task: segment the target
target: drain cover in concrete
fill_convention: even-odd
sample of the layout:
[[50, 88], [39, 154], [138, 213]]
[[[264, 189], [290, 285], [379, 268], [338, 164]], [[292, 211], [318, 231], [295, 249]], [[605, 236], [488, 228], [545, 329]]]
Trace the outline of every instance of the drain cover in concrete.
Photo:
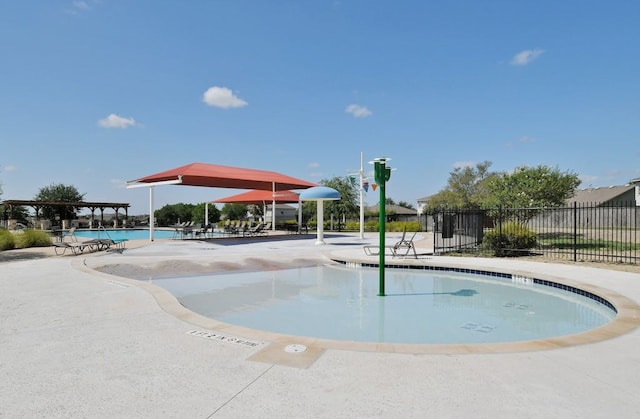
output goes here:
[[292, 345], [288, 345], [284, 348], [285, 352], [292, 353], [296, 353], [305, 352], [308, 348], [304, 345], [298, 344], [290, 344]]

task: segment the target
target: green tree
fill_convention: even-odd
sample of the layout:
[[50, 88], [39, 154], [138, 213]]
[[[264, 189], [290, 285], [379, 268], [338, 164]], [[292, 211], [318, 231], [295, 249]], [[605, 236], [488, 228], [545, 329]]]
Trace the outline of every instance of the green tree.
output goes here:
[[[564, 172], [557, 168], [540, 165], [536, 167], [520, 167], [509, 173], [502, 173], [491, 178], [486, 184], [489, 194], [485, 200], [485, 206], [489, 207], [522, 208], [542, 208], [562, 206], [566, 204], [566, 200], [572, 196], [581, 182], [576, 173], [570, 171]], [[537, 210], [517, 211], [517, 218], [521, 221], [526, 221], [536, 214]]]
[[[37, 201], [43, 201], [63, 203], [77, 203], [83, 201], [85, 194], [81, 194], [74, 186], [59, 184], [51, 184], [50, 186], [44, 187], [39, 190], [34, 199]], [[67, 206], [42, 206], [42, 217], [51, 220], [53, 223], [57, 215], [61, 220], [70, 219], [75, 219], [78, 209], [72, 205]]]
[[[4, 214], [11, 220], [16, 220], [20, 223], [25, 224], [23, 225], [28, 225], [29, 215], [29, 210], [21, 205], [13, 205], [10, 207], [5, 207], [4, 205], [0, 205], [0, 214]], [[5, 209], [7, 212], [5, 214]]]
[[359, 214], [359, 194], [358, 187], [350, 182], [348, 178], [344, 177], [333, 177], [335, 178], [321, 180], [320, 184], [324, 186], [332, 188], [338, 191], [341, 196], [340, 200], [325, 202], [324, 209], [326, 214], [332, 214], [336, 217], [338, 217], [338, 229], [341, 230], [342, 226], [341, 222], [343, 218], [348, 218], [353, 217]]
[[487, 160], [472, 167], [468, 166], [455, 168], [450, 174], [446, 187], [435, 195], [430, 198], [428, 205], [430, 209], [447, 208], [480, 208], [487, 199], [489, 192], [487, 185], [487, 181], [496, 175], [488, 170], [492, 163]]
[[[205, 211], [207, 211], [207, 207], [206, 203], [201, 203], [194, 206], [193, 207], [191, 215], [191, 219], [194, 223], [204, 225], [205, 223]], [[215, 205], [211, 204], [208, 207], [208, 221], [211, 223], [217, 223], [220, 219], [221, 212]]]
[[226, 203], [221, 210], [221, 215], [223, 215], [225, 219], [230, 220], [245, 220], [247, 216], [248, 209], [248, 205], [242, 204], [234, 204]]
[[154, 211], [154, 216], [157, 221], [158, 225], [162, 225], [166, 226], [173, 225], [180, 222], [193, 221], [192, 216], [195, 206], [192, 204], [179, 203], [177, 204], [168, 204], [159, 209]]

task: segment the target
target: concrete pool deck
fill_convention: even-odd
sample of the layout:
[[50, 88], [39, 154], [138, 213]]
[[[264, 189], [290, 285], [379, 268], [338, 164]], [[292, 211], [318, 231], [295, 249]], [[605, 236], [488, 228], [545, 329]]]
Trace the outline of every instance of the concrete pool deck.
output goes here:
[[[334, 348], [310, 343], [308, 352], [286, 353], [287, 345], [301, 343], [300, 339], [265, 340], [204, 326], [195, 315], [183, 311], [161, 293], [150, 292], [154, 287], [144, 282], [121, 278], [91, 269], [103, 265], [129, 265], [164, 271], [221, 266], [236, 269], [267, 262], [275, 267], [294, 261], [311, 261], [329, 257], [357, 262], [376, 262], [378, 257], [365, 257], [362, 246], [377, 241], [377, 235], [369, 232], [364, 242], [355, 235], [326, 234], [326, 245], [317, 246], [313, 236], [260, 240], [133, 242], [123, 254], [102, 252], [84, 256], [31, 258], [25, 255], [0, 264], [0, 369], [3, 390], [0, 394], [0, 417], [160, 417], [219, 418], [311, 417], [315, 418], [428, 417], [639, 417], [640, 409], [637, 391], [640, 386], [640, 331], [636, 328], [639, 318], [628, 317], [629, 332], [598, 342], [543, 350], [466, 353], [455, 351], [438, 353], [394, 352], [392, 348], [374, 351], [359, 346]], [[627, 297], [631, 303], [640, 303], [640, 274], [571, 265], [500, 259], [421, 257], [418, 263], [442, 264], [527, 273], [564, 279]], [[415, 263], [389, 256], [387, 262]]]

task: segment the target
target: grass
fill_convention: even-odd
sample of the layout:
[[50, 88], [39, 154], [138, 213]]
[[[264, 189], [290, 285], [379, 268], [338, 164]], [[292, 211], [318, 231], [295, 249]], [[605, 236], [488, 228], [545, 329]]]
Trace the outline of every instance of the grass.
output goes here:
[[539, 240], [540, 247], [544, 249], [552, 248], [559, 249], [572, 249], [574, 248], [584, 250], [604, 250], [625, 251], [640, 250], [640, 243], [633, 243], [614, 241], [609, 241], [600, 239], [592, 240], [579, 239], [574, 245], [573, 239], [564, 238], [560, 238], [545, 239]]

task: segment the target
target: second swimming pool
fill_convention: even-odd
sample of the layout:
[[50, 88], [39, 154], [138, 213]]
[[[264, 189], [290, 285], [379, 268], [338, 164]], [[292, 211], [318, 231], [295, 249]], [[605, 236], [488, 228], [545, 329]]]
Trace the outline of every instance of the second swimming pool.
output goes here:
[[187, 308], [197, 313], [226, 323], [283, 334], [341, 340], [372, 342], [433, 344], [471, 344], [534, 340], [583, 332], [608, 323], [617, 315], [610, 305], [577, 293], [534, 283], [530, 280], [453, 272], [417, 272], [408, 270], [386, 269], [386, 297], [378, 297], [378, 270], [369, 268], [351, 269], [331, 265], [280, 270], [155, 279], [153, 283], [168, 290]]

